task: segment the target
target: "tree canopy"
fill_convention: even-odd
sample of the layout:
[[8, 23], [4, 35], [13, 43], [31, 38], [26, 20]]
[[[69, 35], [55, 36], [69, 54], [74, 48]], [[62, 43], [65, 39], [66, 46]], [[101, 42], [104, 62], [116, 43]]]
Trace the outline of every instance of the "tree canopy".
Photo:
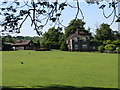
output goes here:
[[54, 27], [50, 28], [49, 28], [47, 33], [46, 31], [43, 35], [42, 39], [43, 39], [41, 43], [43, 46], [51, 47], [53, 45], [61, 45], [61, 41], [63, 33], [62, 34], [61, 28], [57, 29], [56, 30]]
[[97, 28], [96, 31], [96, 35], [95, 36], [96, 40], [102, 41], [109, 40], [113, 40], [114, 39], [113, 34], [113, 32], [111, 28], [110, 29], [110, 25], [106, 24], [104, 24], [104, 23], [100, 25], [100, 28]]
[[73, 20], [71, 20], [69, 24], [65, 29], [65, 36], [67, 37], [72, 34], [77, 30], [79, 29], [80, 30], [85, 30], [84, 26], [85, 24], [85, 22], [80, 19], [75, 20], [74, 18]]

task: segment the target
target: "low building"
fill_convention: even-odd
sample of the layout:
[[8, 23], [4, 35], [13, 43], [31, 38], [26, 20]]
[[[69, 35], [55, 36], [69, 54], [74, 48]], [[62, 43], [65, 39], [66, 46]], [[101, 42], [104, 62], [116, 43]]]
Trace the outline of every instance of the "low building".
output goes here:
[[11, 45], [14, 50], [34, 50], [35, 48], [35, 46], [32, 40], [18, 40], [13, 43]]
[[83, 31], [77, 30], [76, 32], [68, 37], [67, 36], [66, 42], [68, 46], [68, 50], [71, 51], [96, 51], [98, 46], [98, 43], [93, 41], [91, 41], [91, 37], [92, 39], [91, 34], [91, 33], [86, 32], [88, 31]]

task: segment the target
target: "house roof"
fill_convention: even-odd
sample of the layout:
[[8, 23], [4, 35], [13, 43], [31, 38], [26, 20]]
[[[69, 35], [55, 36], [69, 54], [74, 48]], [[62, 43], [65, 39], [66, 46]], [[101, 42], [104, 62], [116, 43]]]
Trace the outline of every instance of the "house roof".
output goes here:
[[[77, 31], [73, 34], [72, 34], [66, 38], [66, 40], [70, 40], [72, 37], [76, 36], [87, 35], [91, 35], [91, 34], [85, 31], [84, 31], [75, 30]], [[78, 35], [78, 31], [80, 32]]]
[[16, 40], [15, 42], [10, 45], [14, 46], [25, 45], [27, 45], [33, 40]]
[[65, 39], [68, 40], [75, 34], [72, 34]]

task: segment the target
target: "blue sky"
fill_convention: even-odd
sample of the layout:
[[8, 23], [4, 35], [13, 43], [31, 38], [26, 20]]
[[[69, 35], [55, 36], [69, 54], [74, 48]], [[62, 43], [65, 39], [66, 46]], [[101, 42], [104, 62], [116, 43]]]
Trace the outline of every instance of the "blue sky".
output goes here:
[[[100, 26], [99, 25], [103, 23], [108, 23], [109, 25], [112, 21], [112, 17], [113, 19], [112, 15], [111, 18], [107, 19], [103, 16], [102, 11], [103, 10], [100, 10], [98, 5], [94, 4], [92, 5], [88, 5], [88, 4], [84, 2], [80, 2], [80, 6], [82, 10], [84, 15], [84, 20], [82, 20], [86, 22], [85, 26], [86, 28], [90, 27], [91, 28], [91, 32], [92, 32], [94, 33], [96, 28]], [[63, 11], [61, 18], [61, 20], [63, 20], [62, 24], [66, 26], [68, 26], [68, 23], [73, 19], [74, 19], [76, 11], [77, 10], [73, 9], [67, 7], [65, 10], [66, 11]], [[29, 18], [23, 25], [21, 29], [21, 33], [17, 35], [30, 36], [38, 36], [34, 30], [34, 29], [35, 28], [31, 27]], [[114, 22], [111, 26], [112, 29], [114, 30], [118, 30], [118, 23], [116, 22]], [[42, 32], [44, 32], [48, 30], [51, 26], [50, 26], [48, 22], [48, 25], [44, 28], [43, 28]], [[108, 15], [111, 11], [111, 9], [107, 8], [106, 11], [106, 15]], [[70, 2], [70, 4], [74, 5], [75, 4], [74, 2]], [[81, 15], [80, 14], [78, 18], [81, 19]], [[104, 4], [106, 4], [105, 1]]]

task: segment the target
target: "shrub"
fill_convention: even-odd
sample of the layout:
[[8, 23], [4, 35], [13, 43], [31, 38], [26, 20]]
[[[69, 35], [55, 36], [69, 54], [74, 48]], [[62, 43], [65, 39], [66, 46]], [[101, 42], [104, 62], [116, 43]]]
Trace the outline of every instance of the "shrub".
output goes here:
[[120, 52], [120, 47], [117, 47], [116, 50], [118, 52]]
[[115, 40], [111, 43], [116, 44], [120, 44], [120, 40]]
[[115, 50], [116, 46], [113, 44], [107, 44], [105, 47], [106, 52], [107, 51], [111, 51]]
[[102, 45], [98, 47], [98, 50], [101, 52], [105, 51], [104, 50], [104, 46]]
[[68, 49], [66, 42], [63, 42], [61, 45], [60, 50], [63, 51], [67, 51]]
[[112, 41], [111, 40], [107, 40], [102, 43], [106, 44], [112, 44]]

